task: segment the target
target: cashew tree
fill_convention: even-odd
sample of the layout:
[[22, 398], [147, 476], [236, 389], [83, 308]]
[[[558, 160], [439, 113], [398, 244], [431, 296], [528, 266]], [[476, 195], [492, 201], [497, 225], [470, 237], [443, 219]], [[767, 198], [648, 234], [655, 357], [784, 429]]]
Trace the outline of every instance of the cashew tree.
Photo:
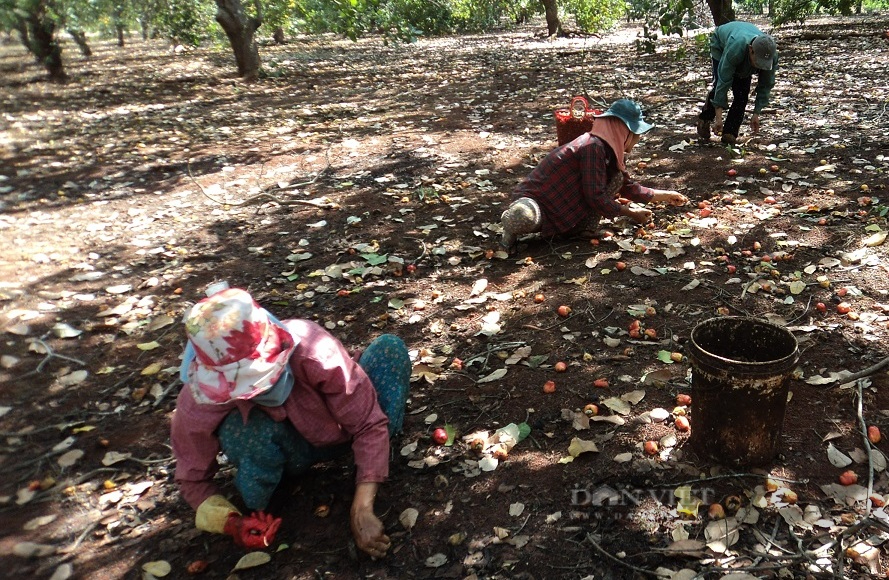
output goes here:
[[259, 52], [255, 37], [256, 31], [263, 23], [261, 0], [253, 0], [254, 14], [249, 14], [240, 0], [216, 0], [217, 10], [215, 18], [226, 34], [233, 50], [238, 71], [238, 75], [244, 80], [257, 80], [261, 66]]

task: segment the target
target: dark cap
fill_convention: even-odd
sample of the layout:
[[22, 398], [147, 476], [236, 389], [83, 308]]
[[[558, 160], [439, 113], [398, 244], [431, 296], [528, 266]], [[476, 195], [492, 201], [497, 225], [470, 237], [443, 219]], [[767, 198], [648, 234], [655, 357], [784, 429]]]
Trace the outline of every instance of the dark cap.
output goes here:
[[773, 37], [766, 34], [764, 34], [757, 37], [752, 41], [751, 46], [753, 53], [753, 63], [756, 68], [760, 70], [772, 70], [774, 59], [776, 52], [776, 43]]

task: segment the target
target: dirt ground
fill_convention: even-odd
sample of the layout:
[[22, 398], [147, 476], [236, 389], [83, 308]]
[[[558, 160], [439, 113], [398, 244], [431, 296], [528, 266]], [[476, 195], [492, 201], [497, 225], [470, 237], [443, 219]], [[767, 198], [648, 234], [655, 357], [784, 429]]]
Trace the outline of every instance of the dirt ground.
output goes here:
[[[889, 413], [885, 368], [857, 384], [838, 386], [836, 373], [865, 369], [888, 356], [889, 270], [885, 245], [889, 160], [886, 113], [889, 18], [884, 13], [776, 30], [782, 65], [761, 132], [734, 149], [694, 140], [694, 121], [705, 92], [709, 64], [693, 38], [665, 40], [654, 55], [637, 55], [632, 25], [602, 38], [541, 39], [539, 26], [486, 35], [424, 40], [402, 48], [367, 40], [307, 39], [261, 50], [270, 77], [252, 86], [231, 81], [232, 61], [226, 50], [173, 52], [165, 45], [132, 40], [126, 49], [97, 42], [93, 59], [83, 60], [65, 43], [70, 84], [51, 86], [15, 43], [0, 46], [0, 315], [0, 515], [0, 564], [9, 578], [141, 578], [147, 562], [169, 562], [171, 578], [189, 578], [188, 565], [206, 562], [205, 578], [633, 578], [686, 570], [705, 578], [732, 572], [788, 577], [883, 574], [888, 484], [882, 453], [867, 454], [861, 424], [887, 428]], [[277, 316], [313, 318], [354, 349], [386, 331], [402, 336], [413, 353], [415, 373], [404, 432], [392, 444], [391, 474], [376, 504], [394, 542], [390, 556], [377, 562], [355, 552], [347, 522], [353, 474], [350, 457], [315, 467], [277, 508], [284, 522], [266, 565], [232, 572], [242, 554], [228, 538], [195, 532], [192, 511], [178, 495], [168, 436], [184, 339], [180, 316], [210, 282], [222, 279], [249, 290]], [[681, 208], [655, 207], [655, 224], [643, 229], [605, 223], [615, 234], [600, 241], [528, 238], [511, 257], [497, 252], [499, 218], [516, 183], [556, 144], [552, 110], [583, 93], [602, 105], [623, 95], [640, 101], [657, 128], [644, 138], [627, 164], [642, 184], [685, 192], [692, 202]], [[701, 321], [731, 315], [768, 320], [793, 332], [801, 350], [776, 455], [759, 468], [737, 467], [701, 453], [681, 428], [677, 394], [692, 394], [691, 433], [698, 417], [755, 420], [768, 412], [768, 401], [694, 400], [688, 355], [690, 332]], [[492, 470], [491, 445], [478, 453], [464, 437], [512, 425], [531, 429]], [[707, 510], [724, 503], [736, 532], [719, 545]], [[446, 424], [457, 433], [453, 446], [435, 445], [430, 433]], [[829, 488], [849, 468], [859, 476], [860, 486]], [[861, 539], [872, 543], [841, 559], [836, 551]], [[223, 468], [218, 481], [232, 494], [231, 469]], [[599, 506], [603, 489], [616, 493], [616, 505]], [[629, 335], [634, 319], [654, 337]], [[582, 413], [588, 403], [599, 406], [598, 420]], [[645, 441], [658, 441], [659, 453], [645, 454]]]

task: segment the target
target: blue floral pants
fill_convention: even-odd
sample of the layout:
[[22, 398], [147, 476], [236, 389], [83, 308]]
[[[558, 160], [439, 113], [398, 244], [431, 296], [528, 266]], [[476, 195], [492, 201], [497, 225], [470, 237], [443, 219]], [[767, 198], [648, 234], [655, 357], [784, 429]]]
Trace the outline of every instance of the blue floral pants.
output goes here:
[[[311, 445], [288, 421], [276, 422], [259, 409], [253, 407], [245, 425], [238, 410], [232, 411], [221, 424], [217, 433], [223, 452], [237, 469], [234, 483], [249, 510], [264, 510], [284, 475], [293, 476], [307, 471], [313, 464], [335, 458], [349, 452], [350, 444], [321, 448]], [[411, 370], [411, 365], [406, 346], [400, 338], [387, 334], [374, 339], [362, 354], [358, 363], [368, 376], [377, 392], [379, 404], [389, 419], [389, 436], [402, 430]]]

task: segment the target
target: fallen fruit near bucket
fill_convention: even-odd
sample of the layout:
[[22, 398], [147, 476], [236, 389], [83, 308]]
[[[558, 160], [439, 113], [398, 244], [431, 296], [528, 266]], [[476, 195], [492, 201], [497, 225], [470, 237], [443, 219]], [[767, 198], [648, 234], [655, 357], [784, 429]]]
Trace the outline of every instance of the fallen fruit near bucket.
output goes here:
[[448, 441], [448, 435], [446, 430], [442, 428], [438, 428], [433, 431], [432, 438], [435, 443], [439, 445], [442, 445]]
[[770, 478], [767, 478], [764, 487], [767, 492], [773, 492], [778, 490], [780, 486], [778, 482]]
[[643, 445], [643, 449], [646, 454], [650, 455], [654, 455], [658, 453], [659, 448], [657, 442], [652, 440], [648, 440]]
[[593, 404], [587, 404], [583, 410], [588, 417], [597, 416], [599, 412], [597, 405]]
[[787, 503], [792, 505], [797, 503], [798, 499], [797, 493], [790, 490], [786, 490], [783, 495], [783, 500]]
[[882, 507], [886, 504], [882, 496], [876, 494], [872, 494], [869, 499], [874, 507]]
[[711, 504], [708, 510], [708, 515], [710, 519], [716, 520], [720, 520], [725, 518], [725, 511], [722, 505], [717, 503], [718, 504]]
[[848, 314], [851, 310], [851, 305], [846, 302], [842, 302], [837, 305], [836, 309], [837, 313], [842, 314]]
[[839, 481], [842, 485], [847, 486], [854, 485], [858, 480], [858, 475], [854, 471], [848, 470], [839, 475]]
[[872, 444], [876, 444], [880, 442], [881, 438], [881, 433], [879, 427], [873, 425], [868, 427], [867, 432], [868, 439]]
[[683, 406], [687, 406], [691, 405], [691, 396], [687, 394], [682, 393], [677, 395], [676, 400], [677, 405]]
[[677, 416], [674, 422], [677, 430], [682, 432], [686, 432], [690, 430], [690, 422], [686, 416]]

